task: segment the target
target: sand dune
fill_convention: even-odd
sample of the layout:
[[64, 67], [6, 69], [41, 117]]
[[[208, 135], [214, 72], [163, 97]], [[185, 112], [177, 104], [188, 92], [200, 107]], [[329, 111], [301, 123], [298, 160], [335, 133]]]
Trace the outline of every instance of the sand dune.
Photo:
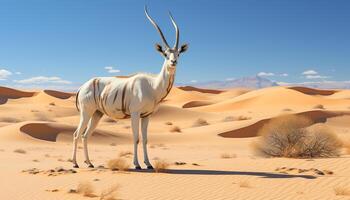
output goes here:
[[[344, 141], [350, 141], [350, 90], [323, 90], [300, 87], [275, 87], [256, 90], [240, 88], [228, 89], [224, 91], [195, 88], [173, 88], [169, 95], [150, 119], [148, 134], [148, 151], [152, 164], [161, 159], [169, 163], [169, 169], [163, 173], [154, 173], [150, 170], [119, 172], [104, 168], [109, 160], [126, 154], [122, 158], [132, 167], [133, 159], [133, 137], [129, 119], [118, 120], [114, 121], [102, 119], [93, 135], [89, 140], [89, 153], [94, 165], [100, 168], [88, 169], [84, 163], [84, 157], [81, 143], [79, 143], [77, 158], [81, 168], [70, 174], [56, 172], [54, 177], [43, 173], [31, 174], [26, 172], [35, 170], [48, 171], [62, 168], [71, 169], [72, 165], [68, 160], [71, 156], [72, 136], [80, 118], [75, 106], [74, 94], [50, 90], [26, 92], [9, 88], [0, 87], [0, 97], [6, 100], [0, 105], [0, 152], [1, 168], [0, 175], [4, 181], [0, 182], [0, 199], [87, 199], [83, 195], [67, 192], [83, 181], [89, 181], [95, 190], [94, 193], [98, 199], [101, 192], [116, 184], [119, 186], [117, 199], [167, 199], [171, 198], [184, 199], [346, 199], [347, 196], [336, 196], [333, 188], [350, 186], [350, 170], [346, 166], [350, 166], [350, 157], [343, 153], [340, 158], [316, 159], [298, 159], [278, 158], [270, 159], [258, 157], [251, 150], [251, 143], [255, 141], [260, 128], [268, 121], [282, 114], [293, 114], [307, 116], [315, 123], [323, 123], [330, 128]], [[315, 169], [332, 171], [334, 174], [319, 175], [314, 173], [299, 173], [297, 169]], [[139, 155], [140, 163], [143, 168], [142, 138], [140, 133]], [[279, 172], [282, 167], [293, 170]]]
[[[273, 118], [268, 118], [270, 119], [264, 119], [247, 126], [234, 130], [218, 134], [223, 137], [232, 138], [256, 137], [260, 129]], [[309, 111], [300, 113], [296, 113], [296, 115], [306, 117], [312, 121], [312, 124], [319, 123], [324, 123], [326, 122], [328, 118], [338, 117], [339, 116], [350, 115], [350, 112], [338, 112], [324, 111], [317, 110], [313, 111]]]
[[47, 94], [56, 98], [63, 99], [67, 99], [73, 96], [75, 96], [75, 93], [70, 93], [58, 91], [52, 90], [43, 90], [43, 92]]
[[290, 89], [295, 90], [308, 95], [323, 95], [325, 96], [332, 95], [338, 92], [339, 91], [333, 90], [324, 90], [311, 88], [303, 87], [287, 87]]
[[215, 94], [219, 94], [225, 91], [220, 90], [206, 89], [200, 88], [189, 86], [184, 86], [182, 87], [177, 87], [180, 89], [186, 91], [195, 91], [204, 93]]

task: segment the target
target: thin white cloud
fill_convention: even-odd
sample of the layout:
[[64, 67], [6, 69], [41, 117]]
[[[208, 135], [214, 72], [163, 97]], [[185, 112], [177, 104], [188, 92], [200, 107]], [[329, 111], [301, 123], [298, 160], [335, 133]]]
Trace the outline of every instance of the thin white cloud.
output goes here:
[[273, 76], [276, 74], [269, 72], [260, 72], [256, 75], [261, 76]]
[[114, 67], [112, 66], [106, 66], [105, 69], [106, 69], [108, 73], [118, 73], [121, 71], [118, 69], [114, 69]]
[[316, 75], [319, 73], [317, 71], [313, 70], [307, 70], [303, 72], [302, 75]]
[[229, 81], [235, 80], [235, 78], [227, 78], [224, 80]]
[[189, 82], [193, 83], [197, 83], [199, 81], [195, 80], [192, 80]]
[[286, 73], [282, 73], [281, 75], [280, 73], [280, 76], [285, 77], [290, 76]]
[[36, 77], [32, 77], [27, 79], [19, 80], [14, 80], [14, 82], [21, 84], [72, 84], [72, 82], [67, 80], [65, 80], [59, 77], [50, 77], [42, 76], [38, 76]]
[[11, 74], [12, 76], [12, 72], [9, 71], [5, 69], [0, 69], [0, 80], [6, 80]]
[[331, 77], [328, 76], [314, 75], [309, 75], [305, 76], [305, 78], [310, 79], [326, 79]]
[[23, 73], [16, 71], [18, 72], [15, 72], [16, 75], [21, 75]]

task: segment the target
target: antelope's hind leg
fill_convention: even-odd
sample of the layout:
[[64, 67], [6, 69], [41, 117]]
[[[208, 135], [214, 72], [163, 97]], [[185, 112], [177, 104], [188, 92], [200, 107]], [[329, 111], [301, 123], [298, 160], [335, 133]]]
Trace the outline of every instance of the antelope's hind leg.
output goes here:
[[81, 134], [85, 131], [91, 117], [90, 115], [82, 110], [81, 109], [80, 117], [80, 121], [78, 126], [76, 130], [73, 135], [73, 150], [72, 157], [71, 161], [72, 161], [74, 169], [75, 168], [79, 168], [78, 163], [77, 165], [76, 158], [77, 146], [78, 140]]
[[93, 132], [97, 126], [99, 122], [103, 115], [104, 114], [99, 111], [95, 111], [95, 112], [91, 118], [89, 122], [88, 126], [85, 132], [82, 137], [82, 140], [84, 147], [85, 162], [90, 168], [94, 168], [94, 167], [89, 158], [88, 151], [87, 142], [88, 138]]

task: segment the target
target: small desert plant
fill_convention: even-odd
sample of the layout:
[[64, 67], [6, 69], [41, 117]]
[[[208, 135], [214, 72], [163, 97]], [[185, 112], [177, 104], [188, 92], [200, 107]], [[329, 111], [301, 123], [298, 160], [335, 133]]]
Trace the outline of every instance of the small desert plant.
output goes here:
[[49, 103], [50, 106], [54, 106], [57, 105], [53, 102]]
[[26, 151], [22, 149], [15, 149], [14, 151], [15, 153], [26, 154]]
[[318, 126], [308, 130], [306, 127], [312, 124], [312, 121], [305, 117], [291, 115], [287, 115], [270, 120], [259, 132], [260, 137], [258, 142], [254, 146], [256, 152], [261, 155], [272, 157], [292, 157], [296, 158], [317, 157], [327, 157], [338, 156], [341, 147], [341, 143], [334, 133], [331, 130], [324, 126]]
[[167, 122], [164, 124], [169, 125], [173, 125], [173, 123], [171, 122]]
[[194, 122], [193, 127], [196, 127], [209, 125], [209, 123], [204, 119], [200, 118], [198, 119]]
[[315, 109], [325, 109], [325, 107], [321, 104], [319, 104], [313, 107]]
[[2, 122], [13, 123], [17, 123], [22, 121], [16, 118], [10, 117], [1, 117], [0, 120]]
[[286, 108], [281, 111], [288, 112], [292, 111], [293, 110], [289, 108]]
[[225, 159], [236, 158], [236, 155], [235, 154], [223, 153], [221, 154], [221, 158]]
[[119, 157], [126, 157], [130, 155], [132, 155], [134, 154], [130, 151], [122, 151], [119, 153]]
[[76, 193], [82, 194], [83, 196], [90, 197], [96, 197], [96, 195], [94, 193], [94, 189], [93, 185], [89, 182], [82, 182], [78, 184], [76, 191]]
[[108, 117], [106, 119], [105, 117], [103, 121], [106, 122], [110, 123], [114, 123], [117, 122], [113, 119]]
[[222, 121], [224, 122], [235, 121], [235, 117], [233, 116], [229, 116], [225, 117]]
[[337, 196], [339, 195], [346, 196], [350, 196], [350, 189], [345, 187], [343, 187], [337, 186], [339, 187], [335, 187], [334, 190], [334, 191]]
[[239, 187], [248, 188], [250, 188], [251, 187], [249, 182], [246, 180], [242, 181], [239, 182]]
[[115, 185], [101, 192], [100, 199], [101, 200], [116, 200], [117, 192], [119, 188], [119, 186], [117, 185]]
[[129, 167], [129, 165], [125, 160], [121, 158], [116, 158], [118, 159], [113, 159], [108, 161], [107, 164], [108, 168], [112, 170], [113, 171], [127, 171]]
[[238, 121], [247, 120], [251, 119], [251, 117], [244, 116], [240, 115], [242, 116], [238, 116], [237, 119]]
[[181, 131], [180, 127], [176, 126], [172, 126], [174, 127], [170, 128], [170, 132], [181, 132]]
[[164, 160], [156, 160], [154, 163], [154, 169], [156, 173], [163, 172], [168, 168], [170, 164]]

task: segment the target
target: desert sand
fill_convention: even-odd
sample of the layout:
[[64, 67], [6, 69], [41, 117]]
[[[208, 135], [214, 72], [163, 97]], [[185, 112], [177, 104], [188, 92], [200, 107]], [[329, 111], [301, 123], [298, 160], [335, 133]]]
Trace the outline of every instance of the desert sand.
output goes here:
[[[89, 140], [89, 152], [95, 169], [88, 168], [83, 162], [83, 151], [80, 143], [77, 157], [80, 168], [72, 172], [72, 165], [69, 161], [72, 149], [72, 135], [79, 121], [79, 114], [75, 107], [75, 94], [50, 90], [24, 91], [10, 88], [0, 87], [0, 199], [22, 200], [27, 199], [99, 199], [101, 191], [118, 184], [116, 199], [150, 199], [275, 199], [350, 199], [348, 195], [336, 195], [335, 188], [350, 188], [350, 156], [344, 151], [340, 157], [316, 159], [268, 158], [256, 156], [252, 150], [252, 143], [256, 140], [260, 128], [271, 119], [283, 114], [294, 114], [308, 116], [315, 124], [322, 123], [329, 127], [345, 142], [350, 140], [350, 90], [321, 90], [302, 87], [275, 87], [253, 90], [244, 88], [223, 90], [209, 90], [190, 87], [174, 88], [151, 119], [149, 130], [149, 154], [152, 164], [161, 159], [170, 164], [167, 170], [158, 173], [148, 170], [136, 171], [132, 169], [132, 155], [122, 156], [130, 166], [130, 170], [121, 172], [106, 169], [108, 161], [119, 157], [121, 153], [132, 151], [132, 139], [130, 120], [120, 120], [115, 122], [106, 118], [102, 119], [97, 129]], [[68, 192], [82, 182], [89, 182], [94, 189], [95, 196], [90, 197]], [[312, 168], [331, 173], [319, 174], [312, 171], [299, 173], [297, 169], [309, 169]], [[140, 144], [139, 149], [139, 159], [143, 161], [142, 149]], [[198, 119], [202, 119], [202, 123], [193, 126]], [[179, 131], [172, 131], [176, 125]]]

